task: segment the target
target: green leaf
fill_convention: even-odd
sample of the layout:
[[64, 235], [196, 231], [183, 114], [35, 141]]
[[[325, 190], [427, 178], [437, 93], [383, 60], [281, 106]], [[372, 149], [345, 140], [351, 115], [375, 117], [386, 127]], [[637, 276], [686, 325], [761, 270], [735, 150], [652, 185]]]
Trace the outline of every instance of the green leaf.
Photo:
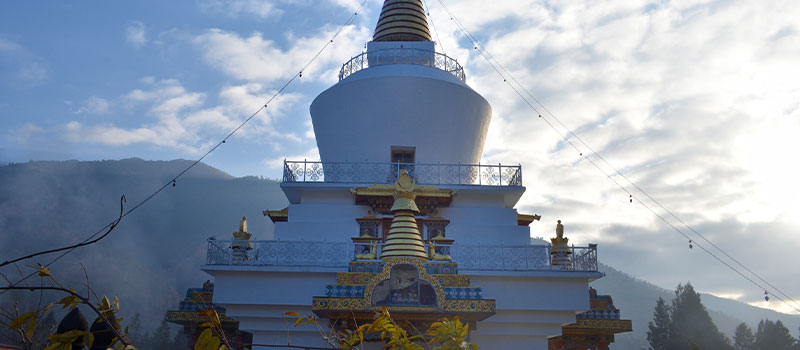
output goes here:
[[92, 333], [87, 333], [82, 339], [82, 343], [85, 347], [90, 348], [92, 347], [94, 341], [94, 337]]
[[62, 308], [65, 309], [69, 308], [71, 309], [76, 307], [80, 303], [80, 299], [76, 296], [74, 295], [70, 295], [63, 298], [57, 302], [55, 303], [62, 305]]
[[9, 329], [17, 329], [22, 327], [28, 320], [32, 318], [35, 314], [34, 312], [29, 312], [19, 316], [8, 325]]
[[46, 266], [40, 265], [39, 264], [38, 271], [38, 276], [41, 277], [49, 277], [51, 274], [50, 270]]

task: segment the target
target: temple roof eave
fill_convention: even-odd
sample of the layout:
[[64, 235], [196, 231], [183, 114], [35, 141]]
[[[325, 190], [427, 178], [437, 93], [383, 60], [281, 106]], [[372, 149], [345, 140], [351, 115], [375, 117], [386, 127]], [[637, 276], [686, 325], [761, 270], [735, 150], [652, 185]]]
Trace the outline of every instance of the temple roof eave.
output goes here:
[[[290, 204], [300, 204], [303, 193], [307, 191], [312, 192], [336, 192], [343, 191], [349, 193], [351, 188], [356, 187], [367, 187], [373, 184], [365, 183], [340, 183], [318, 182], [282, 182], [280, 185]], [[436, 185], [441, 190], [452, 190], [462, 195], [467, 194], [495, 194], [503, 196], [504, 207], [513, 208], [525, 192], [526, 187], [522, 186], [505, 186], [451, 185]]]

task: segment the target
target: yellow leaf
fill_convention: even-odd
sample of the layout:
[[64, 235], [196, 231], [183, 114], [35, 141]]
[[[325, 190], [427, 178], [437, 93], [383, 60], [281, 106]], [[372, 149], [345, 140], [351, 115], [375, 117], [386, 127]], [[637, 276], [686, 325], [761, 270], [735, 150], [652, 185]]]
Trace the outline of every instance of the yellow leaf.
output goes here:
[[118, 311], [120, 310], [119, 304], [119, 300], [117, 296], [114, 296], [113, 301], [115, 310]]
[[40, 265], [39, 264], [38, 272], [38, 276], [41, 277], [49, 277], [51, 274], [50, 270], [46, 266]]
[[42, 310], [41, 314], [43, 315], [47, 313], [55, 304], [56, 303], [50, 303]]
[[26, 329], [26, 334], [28, 338], [28, 339], [32, 339], [34, 335], [35, 330], [37, 323], [37, 319], [35, 315], [31, 320]]
[[300, 323], [304, 321], [305, 317], [300, 317], [296, 320], [295, 324], [295, 327], [297, 327], [301, 324]]
[[295, 317], [300, 317], [300, 314], [296, 312], [291, 312], [291, 311], [290, 312], [286, 312], [282, 315], [286, 316]]
[[21, 328], [23, 324], [24, 324], [36, 314], [33, 312], [23, 314], [9, 324], [9, 329], [14, 329]]

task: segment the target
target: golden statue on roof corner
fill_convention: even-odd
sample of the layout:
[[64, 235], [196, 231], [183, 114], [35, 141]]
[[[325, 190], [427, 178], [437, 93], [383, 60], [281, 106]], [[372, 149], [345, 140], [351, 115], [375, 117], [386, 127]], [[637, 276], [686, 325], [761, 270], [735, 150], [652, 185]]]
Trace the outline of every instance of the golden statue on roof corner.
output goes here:
[[569, 238], [564, 237], [564, 227], [561, 223], [561, 219], [557, 221], [556, 232], [556, 236], [555, 238], [551, 238], [551, 242], [553, 246], [567, 246]]
[[246, 250], [252, 250], [253, 248], [252, 244], [248, 242], [235, 242], [238, 241], [246, 241], [253, 237], [251, 233], [247, 232], [247, 221], [245, 216], [243, 216], [239, 224], [239, 231], [233, 233], [234, 241], [232, 245], [233, 250], [234, 258], [240, 260], [249, 260], [249, 257]]
[[241, 222], [240, 220], [239, 228], [239, 232], [247, 232], [247, 221], [246, 216], [243, 216]]

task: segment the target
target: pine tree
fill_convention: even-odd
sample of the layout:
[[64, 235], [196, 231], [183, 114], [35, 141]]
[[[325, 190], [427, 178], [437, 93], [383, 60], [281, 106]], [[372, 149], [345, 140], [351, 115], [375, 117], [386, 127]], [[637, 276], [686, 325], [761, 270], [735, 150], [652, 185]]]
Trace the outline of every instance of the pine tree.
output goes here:
[[686, 285], [678, 285], [671, 309], [671, 319], [668, 336], [670, 345], [668, 349], [691, 349], [694, 345], [704, 350], [733, 350], [729, 339], [719, 331], [701, 301], [700, 296], [688, 282]]
[[647, 339], [652, 350], [668, 350], [669, 342], [668, 333], [669, 335], [670, 318], [669, 309], [662, 297], [658, 298], [653, 315], [653, 322], [650, 322], [648, 326], [649, 330], [647, 334]]
[[789, 330], [785, 327], [781, 321], [773, 322], [769, 320], [763, 320], [759, 322], [755, 337], [756, 337], [756, 350], [794, 350], [798, 342], [790, 335]]
[[745, 323], [741, 323], [735, 330], [734, 341], [734, 348], [737, 350], [756, 350], [756, 346], [755, 337], [752, 331]]
[[180, 350], [189, 349], [188, 340], [188, 338], [183, 329], [182, 329], [177, 332], [176, 332], [175, 336], [172, 341], [171, 349], [178, 350]]
[[141, 316], [137, 311], [133, 317], [129, 325], [129, 333], [130, 339], [134, 344], [138, 345], [143, 342], [144, 338], [144, 333], [143, 335], [142, 331]]
[[166, 319], [163, 319], [159, 327], [154, 331], [149, 343], [151, 350], [171, 350], [172, 340], [170, 329]]

